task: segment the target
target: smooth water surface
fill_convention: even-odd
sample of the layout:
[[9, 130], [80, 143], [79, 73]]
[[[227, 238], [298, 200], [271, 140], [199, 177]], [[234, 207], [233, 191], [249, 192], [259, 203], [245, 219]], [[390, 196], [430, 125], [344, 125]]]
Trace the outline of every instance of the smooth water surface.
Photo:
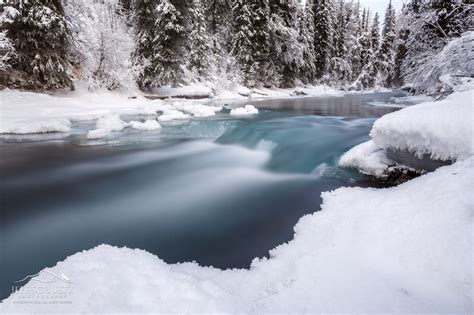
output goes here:
[[[371, 106], [370, 102], [390, 101], [391, 97], [402, 95], [394, 92], [326, 98], [312, 98], [255, 102], [261, 113], [252, 117], [231, 117], [227, 108], [216, 117], [170, 122], [157, 132], [139, 132], [126, 130], [99, 141], [88, 141], [84, 134], [94, 126], [93, 122], [76, 122], [70, 135], [58, 134], [21, 136], [6, 135], [0, 136], [1, 258], [0, 262], [1, 298], [9, 296], [13, 282], [35, 273], [79, 251], [89, 249], [103, 243], [145, 249], [169, 263], [191, 261], [222, 268], [249, 267], [252, 258], [266, 256], [269, 250], [293, 238], [293, 227], [301, 216], [319, 210], [321, 192], [344, 186], [376, 186], [380, 184], [363, 178], [355, 172], [338, 168], [336, 163], [339, 156], [353, 146], [367, 140], [374, 118], [396, 109], [389, 107]], [[154, 117], [121, 117], [125, 119], [150, 119]]]

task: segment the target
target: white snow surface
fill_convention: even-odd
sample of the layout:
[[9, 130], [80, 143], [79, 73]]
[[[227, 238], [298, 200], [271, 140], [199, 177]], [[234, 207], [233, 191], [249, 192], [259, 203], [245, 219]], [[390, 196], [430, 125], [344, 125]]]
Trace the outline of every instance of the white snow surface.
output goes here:
[[242, 107], [235, 108], [230, 110], [230, 115], [237, 116], [251, 115], [258, 114], [259, 111], [258, 110], [255, 106], [249, 104]]
[[341, 156], [338, 162], [339, 166], [351, 168], [356, 168], [362, 173], [368, 175], [372, 175], [378, 177], [382, 176], [385, 170], [392, 162], [386, 157], [385, 150], [380, 148], [376, 146], [373, 140], [369, 140], [352, 148]]
[[[0, 305], [0, 312], [4, 314], [20, 312], [53, 313], [111, 312], [196, 313], [330, 313], [472, 313], [472, 236], [474, 205], [472, 194], [474, 179], [474, 158], [470, 157], [396, 187], [388, 189], [343, 188], [323, 193], [322, 211], [302, 217], [295, 227], [295, 239], [272, 250], [270, 259], [254, 259], [250, 270], [221, 270], [210, 267], [201, 267], [195, 263], [167, 264], [155, 256], [142, 250], [115, 247], [104, 245], [71, 256], [48, 270], [68, 277], [72, 284], [71, 304], [21, 304], [21, 291], [13, 294]], [[24, 288], [32, 291], [37, 282], [31, 281]], [[55, 283], [40, 285], [53, 288]]]
[[[93, 120], [98, 119], [96, 129], [89, 134], [90, 138], [96, 138], [105, 136], [111, 131], [117, 131], [129, 126], [125, 122], [120, 120], [119, 115], [126, 114], [130, 115], [137, 114], [158, 116], [158, 121], [169, 121], [177, 119], [186, 119], [192, 117], [206, 117], [215, 115], [222, 107], [209, 106], [192, 102], [184, 102], [168, 103], [158, 100], [151, 101], [140, 97], [129, 99], [123, 95], [111, 93], [69, 93], [65, 96], [61, 95], [53, 96], [41, 93], [25, 92], [7, 89], [0, 92], [0, 134], [22, 134], [56, 132], [66, 132], [70, 130], [71, 120]], [[149, 122], [146, 129], [151, 126]]]
[[374, 124], [370, 134], [375, 144], [381, 148], [390, 148], [409, 151], [419, 156], [429, 154], [433, 159], [452, 160], [462, 159], [472, 155], [474, 136], [473, 132], [474, 120], [474, 89], [450, 94], [446, 99], [441, 101], [429, 102], [416, 105], [386, 115], [377, 120]]
[[130, 127], [134, 129], [146, 131], [152, 131], [157, 130], [161, 128], [160, 124], [155, 120], [147, 120], [144, 122], [134, 121], [130, 121], [129, 124]]

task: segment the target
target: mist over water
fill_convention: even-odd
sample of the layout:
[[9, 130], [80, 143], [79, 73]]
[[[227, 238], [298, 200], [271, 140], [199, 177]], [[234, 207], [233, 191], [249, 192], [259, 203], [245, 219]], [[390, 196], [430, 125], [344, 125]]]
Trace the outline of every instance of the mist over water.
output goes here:
[[[237, 118], [222, 114], [218, 117], [165, 124], [159, 132], [142, 133], [127, 131], [112, 134], [108, 139], [95, 142], [86, 141], [85, 135], [89, 122], [76, 123], [71, 134], [61, 138], [52, 136], [2, 137], [0, 144], [2, 154], [0, 158], [1, 236], [1, 299], [10, 295], [12, 282], [39, 271], [79, 251], [89, 249], [103, 243], [144, 249], [155, 254], [168, 263], [192, 261], [221, 268], [247, 268], [253, 258], [265, 256], [271, 248], [292, 239], [294, 225], [301, 216], [319, 210], [321, 192], [344, 186], [367, 184], [356, 172], [340, 169], [336, 164], [339, 156], [353, 146], [366, 140], [373, 121], [380, 112], [370, 114], [370, 108], [358, 117], [332, 111], [303, 115], [299, 110], [291, 111], [291, 107], [273, 109], [269, 101], [258, 105], [268, 108], [255, 117]], [[354, 107], [364, 107], [365, 102], [375, 99], [389, 99], [394, 94], [384, 93], [371, 96], [353, 96]], [[306, 106], [318, 107], [318, 100], [305, 99]], [[385, 107], [383, 113], [395, 110]]]

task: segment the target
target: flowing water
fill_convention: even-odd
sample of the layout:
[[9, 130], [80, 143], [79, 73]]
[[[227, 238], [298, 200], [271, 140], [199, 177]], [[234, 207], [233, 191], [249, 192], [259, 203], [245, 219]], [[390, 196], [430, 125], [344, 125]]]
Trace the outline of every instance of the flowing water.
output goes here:
[[[396, 109], [388, 106], [371, 106], [370, 102], [385, 103], [403, 95], [397, 92], [322, 98], [311, 98], [254, 102], [261, 109], [257, 116], [239, 118], [228, 115], [229, 109], [212, 118], [170, 122], [157, 132], [136, 132], [129, 130], [115, 133], [102, 141], [88, 141], [84, 134], [93, 127], [93, 122], [76, 122], [70, 135], [58, 134], [19, 136], [5, 135], [0, 138], [0, 195], [1, 199], [0, 246], [0, 298], [8, 297], [14, 282], [54, 264], [79, 251], [92, 248], [102, 243], [145, 249], [169, 263], [191, 261], [222, 268], [247, 268], [254, 257], [267, 256], [268, 250], [293, 238], [293, 227], [301, 216], [319, 210], [321, 192], [344, 186], [380, 186], [377, 182], [363, 177], [354, 171], [337, 168], [337, 160], [341, 154], [357, 144], [367, 140], [372, 123], [378, 117]], [[125, 119], [150, 119], [150, 117], [121, 117]]]

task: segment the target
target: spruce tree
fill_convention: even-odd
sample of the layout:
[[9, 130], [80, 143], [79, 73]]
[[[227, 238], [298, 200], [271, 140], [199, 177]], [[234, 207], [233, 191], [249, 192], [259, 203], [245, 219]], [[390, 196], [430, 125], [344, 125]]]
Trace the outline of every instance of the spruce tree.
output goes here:
[[135, 36], [135, 49], [132, 55], [132, 64], [135, 70], [136, 82], [141, 89], [151, 88], [153, 80], [158, 76], [158, 70], [154, 64], [154, 55], [155, 53], [153, 41], [155, 38], [155, 10], [158, 3], [154, 0], [135, 0], [133, 9]]
[[373, 52], [377, 52], [379, 48], [380, 41], [380, 37], [379, 28], [380, 27], [379, 22], [379, 16], [377, 12], [376, 12], [373, 19], [370, 32], [371, 48]]
[[379, 52], [378, 57], [378, 67], [380, 79], [380, 83], [386, 86], [390, 86], [392, 82], [394, 66], [394, 47], [396, 36], [395, 17], [395, 11], [390, 0], [386, 11], [383, 30], [382, 31], [382, 41]]
[[301, 44], [298, 40], [299, 32], [297, 17], [299, 4], [294, 0], [283, 1], [279, 0], [269, 0], [270, 13], [269, 24], [270, 57], [269, 59], [271, 66], [268, 72], [270, 77], [265, 81], [270, 84], [275, 84], [284, 87], [290, 87], [294, 86], [298, 75], [299, 69], [303, 63], [303, 48]]
[[314, 0], [313, 7], [315, 53], [316, 60], [315, 62], [317, 79], [323, 77], [329, 65], [329, 61], [332, 55], [333, 45], [333, 41], [332, 37], [334, 32], [333, 27], [333, 4], [332, 0]]
[[314, 20], [312, 8], [313, 6], [313, 0], [307, 0], [303, 11], [302, 9], [299, 14], [300, 28], [299, 40], [302, 44], [303, 48], [303, 63], [300, 68], [298, 77], [306, 84], [313, 84], [316, 79], [315, 54], [314, 35]]
[[232, 0], [205, 0], [205, 12], [207, 19], [207, 23], [209, 28], [209, 32], [212, 37], [214, 55], [222, 55], [230, 50], [230, 38], [229, 34], [232, 29], [232, 23], [228, 22], [233, 20], [232, 15]]
[[253, 87], [260, 83], [264, 83], [265, 77], [266, 67], [268, 63], [269, 49], [269, 33], [268, 26], [269, 6], [267, 0], [236, 0], [233, 7], [234, 22], [232, 40], [232, 53], [236, 60], [240, 68], [242, 75], [243, 83], [250, 87]]
[[190, 24], [190, 32], [188, 40], [189, 52], [188, 68], [200, 79], [208, 79], [211, 64], [212, 42], [207, 29], [204, 6], [200, 0], [193, 0], [191, 7], [189, 10]]
[[19, 72], [22, 79], [17, 84], [26, 88], [57, 89], [55, 88], [73, 87], [72, 82], [68, 74], [70, 67], [69, 58], [70, 44], [70, 32], [65, 18], [62, 4], [60, 0], [38, 0], [34, 1], [12, 1], [11, 6], [18, 12], [11, 23], [7, 23], [6, 28], [7, 33], [16, 53], [16, 58], [12, 65], [13, 69]]
[[155, 29], [155, 36], [152, 42], [154, 53], [150, 61], [154, 67], [155, 76], [152, 82], [152, 86], [160, 86], [167, 85], [176, 86], [183, 82], [183, 71], [181, 67], [183, 64], [185, 31], [183, 15], [184, 11], [184, 3], [179, 0], [161, 0], [155, 11], [156, 20], [154, 25]]

